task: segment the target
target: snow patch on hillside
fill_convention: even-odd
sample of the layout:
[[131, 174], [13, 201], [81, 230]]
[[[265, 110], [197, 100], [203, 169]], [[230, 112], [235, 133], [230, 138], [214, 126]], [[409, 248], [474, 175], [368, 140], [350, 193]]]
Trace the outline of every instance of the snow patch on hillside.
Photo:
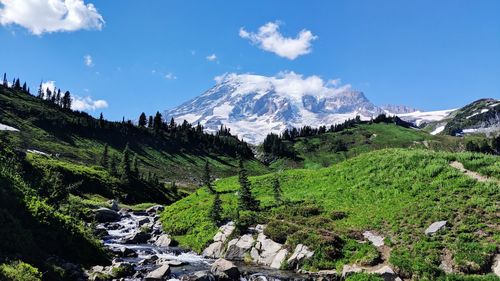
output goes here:
[[19, 132], [19, 129], [17, 129], [13, 127], [3, 124], [0, 123], [0, 131], [8, 131]]

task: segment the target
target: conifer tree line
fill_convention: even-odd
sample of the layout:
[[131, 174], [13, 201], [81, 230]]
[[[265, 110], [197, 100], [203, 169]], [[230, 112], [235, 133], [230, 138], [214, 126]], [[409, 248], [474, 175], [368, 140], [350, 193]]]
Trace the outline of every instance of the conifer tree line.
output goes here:
[[[315, 128], [308, 126], [304, 126], [300, 128], [288, 128], [284, 130], [282, 134], [278, 135], [278, 134], [271, 133], [267, 135], [263, 142], [263, 148], [264, 152], [271, 154], [275, 156], [291, 158], [297, 158], [296, 154], [291, 144], [284, 141], [293, 142], [298, 138], [316, 136], [327, 133], [338, 132], [354, 127], [361, 124], [382, 123], [391, 123], [405, 127], [412, 127], [412, 125], [396, 116], [386, 116], [384, 113], [368, 121], [362, 121], [358, 115], [353, 119], [349, 119], [341, 123], [332, 125], [328, 127], [326, 126], [322, 126]], [[339, 147], [340, 151], [344, 148]]]
[[[42, 83], [40, 83], [37, 93], [36, 97], [43, 100], [50, 102], [64, 109], [71, 109], [72, 101], [71, 94], [69, 91], [61, 92], [61, 89], [55, 89], [51, 90], [50, 88], [42, 89]], [[13, 90], [22, 92], [31, 95], [31, 91], [26, 82], [21, 85], [20, 79], [18, 78], [13, 80], [10, 87], [7, 79], [7, 75], [5, 72], [3, 76], [2, 86]]]

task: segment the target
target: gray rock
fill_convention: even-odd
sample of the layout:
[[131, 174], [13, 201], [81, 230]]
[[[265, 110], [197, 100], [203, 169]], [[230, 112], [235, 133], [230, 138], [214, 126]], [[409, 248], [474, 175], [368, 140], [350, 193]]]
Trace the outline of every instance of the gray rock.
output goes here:
[[118, 202], [117, 201], [113, 199], [113, 200], [108, 201], [108, 205], [109, 203], [111, 207], [109, 208], [112, 210], [118, 212], [119, 210]]
[[162, 247], [168, 247], [172, 243], [172, 239], [171, 239], [170, 235], [166, 234], [161, 234], [157, 239], [154, 244], [157, 246]]
[[358, 266], [356, 265], [344, 265], [342, 271], [342, 278], [344, 279], [349, 276], [355, 273], [360, 273], [364, 270]]
[[244, 235], [238, 239], [234, 239], [228, 242], [227, 249], [225, 256], [227, 259], [236, 260], [243, 260], [244, 256], [244, 255], [247, 251], [251, 249], [255, 241], [252, 236], [253, 235], [247, 234], [245, 235]]
[[152, 236], [148, 233], [142, 232], [138, 232], [125, 239], [124, 242], [126, 244], [145, 244], [151, 237]]
[[95, 211], [95, 217], [97, 221], [101, 223], [108, 222], [114, 222], [119, 220], [120, 218], [120, 214], [117, 212], [107, 208], [100, 208], [96, 210]]
[[440, 230], [446, 226], [447, 222], [448, 221], [438, 221], [433, 223], [425, 230], [425, 234], [428, 235], [432, 235]]
[[166, 278], [170, 273], [170, 266], [167, 264], [163, 264], [165, 265], [161, 265], [160, 267], [149, 273], [147, 275], [145, 278], [146, 281], [153, 281], [162, 280]]
[[298, 267], [303, 260], [307, 259], [312, 257], [314, 253], [313, 251], [310, 251], [308, 247], [302, 244], [298, 244], [295, 249], [292, 255], [287, 261], [290, 266], [291, 264], [291, 267], [298, 268]]
[[236, 227], [234, 222], [230, 222], [226, 224], [222, 226], [221, 226], [216, 234], [213, 239], [216, 242], [225, 242], [228, 237], [232, 234]]
[[139, 226], [142, 226], [148, 223], [150, 223], [150, 221], [148, 217], [143, 217], [145, 218], [142, 218], [137, 221]]
[[500, 254], [497, 254], [494, 259], [494, 262], [492, 268], [492, 272], [496, 275], [500, 277]]
[[281, 249], [275, 256], [271, 264], [269, 265], [271, 268], [280, 269], [288, 254], [288, 250], [286, 249]]
[[239, 280], [240, 276], [240, 273], [237, 267], [231, 262], [227, 260], [223, 259], [218, 259], [213, 263], [211, 267], [210, 272], [215, 275], [216, 278], [220, 280]]
[[364, 238], [371, 242], [375, 247], [380, 247], [384, 245], [384, 237], [377, 235], [370, 231], [365, 231], [363, 234]]
[[203, 251], [202, 255], [205, 257], [214, 258], [218, 258], [222, 257], [223, 247], [223, 242], [215, 242], [211, 244]]
[[120, 256], [123, 257], [137, 257], [138, 255], [135, 251], [129, 248], [123, 248], [121, 251], [121, 252]]
[[371, 271], [368, 273], [379, 275], [386, 281], [395, 281], [398, 277], [395, 273], [392, 268], [386, 265], [377, 270]]
[[198, 271], [189, 275], [181, 277], [181, 281], [215, 281], [215, 277], [211, 272], [207, 271]]
[[146, 208], [146, 213], [155, 213], [160, 212], [164, 210], [164, 206], [160, 205], [156, 205], [151, 207], [147, 209]]

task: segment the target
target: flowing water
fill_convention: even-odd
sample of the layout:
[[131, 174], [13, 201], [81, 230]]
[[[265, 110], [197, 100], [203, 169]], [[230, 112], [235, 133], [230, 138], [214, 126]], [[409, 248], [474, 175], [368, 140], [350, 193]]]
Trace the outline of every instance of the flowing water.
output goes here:
[[[115, 262], [123, 262], [130, 263], [134, 268], [134, 274], [120, 280], [130, 281], [143, 280], [147, 274], [160, 266], [160, 264], [169, 263], [171, 271], [170, 276], [170, 280], [192, 280], [189, 276], [196, 272], [205, 271], [209, 271], [210, 267], [214, 260], [207, 259], [191, 251], [187, 251], [177, 247], [160, 247], [151, 242], [141, 243], [140, 244], [130, 243], [130, 237], [137, 233], [146, 225], [149, 233], [153, 236], [162, 234], [162, 230], [156, 214], [141, 212], [130, 212], [120, 211], [121, 217], [119, 221], [108, 223], [102, 223], [97, 226], [98, 229], [106, 230], [107, 235], [103, 236], [103, 241], [106, 247], [113, 253], [121, 253], [127, 249], [128, 253], [135, 253], [128, 257], [121, 257], [115, 258]], [[306, 276], [302, 276], [290, 271], [276, 270], [254, 266], [250, 266], [240, 263], [235, 263], [242, 274], [241, 281], [303, 280], [310, 279]], [[203, 279], [204, 280], [210, 280], [213, 278]]]

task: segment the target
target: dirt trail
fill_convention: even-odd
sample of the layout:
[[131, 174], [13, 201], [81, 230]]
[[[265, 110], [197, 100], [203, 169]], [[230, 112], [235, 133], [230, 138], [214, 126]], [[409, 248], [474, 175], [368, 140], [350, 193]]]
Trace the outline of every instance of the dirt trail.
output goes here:
[[498, 182], [496, 179], [490, 178], [486, 176], [484, 176], [476, 172], [472, 171], [469, 170], [464, 167], [463, 164], [457, 161], [452, 161], [449, 165], [456, 169], [457, 169], [466, 175], [480, 182], [486, 182], [491, 181]]

